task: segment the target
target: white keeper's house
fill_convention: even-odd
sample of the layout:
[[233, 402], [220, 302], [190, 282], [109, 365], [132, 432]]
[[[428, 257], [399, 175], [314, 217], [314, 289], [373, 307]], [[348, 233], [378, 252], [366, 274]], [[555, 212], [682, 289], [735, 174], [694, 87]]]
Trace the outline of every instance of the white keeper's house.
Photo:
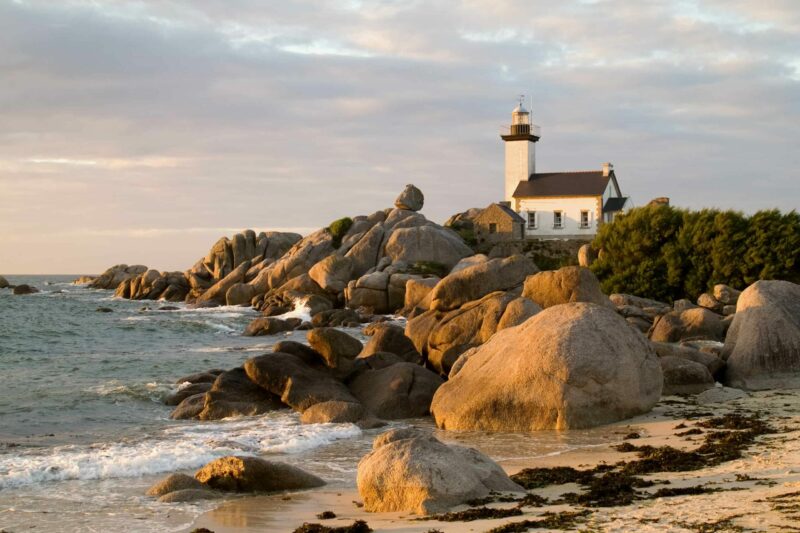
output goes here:
[[[505, 144], [505, 194], [503, 204], [519, 215], [524, 222], [524, 238], [555, 239], [589, 239], [593, 237], [602, 223], [610, 221], [630, 204], [628, 197], [623, 196], [612, 163], [605, 163], [600, 170], [551, 172], [537, 173], [536, 168], [535, 147], [541, 136], [540, 128], [532, 123], [530, 113], [521, 103], [512, 113], [511, 125], [503, 128], [501, 137]], [[492, 232], [490, 227], [485, 233]]]

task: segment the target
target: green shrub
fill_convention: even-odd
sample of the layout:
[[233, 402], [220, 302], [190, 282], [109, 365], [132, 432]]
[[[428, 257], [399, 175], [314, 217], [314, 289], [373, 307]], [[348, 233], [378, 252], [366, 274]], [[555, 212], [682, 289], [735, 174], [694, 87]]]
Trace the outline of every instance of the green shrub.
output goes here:
[[328, 226], [327, 231], [333, 236], [333, 244], [335, 248], [340, 248], [342, 240], [352, 226], [354, 221], [348, 217], [344, 217], [333, 222]]
[[597, 250], [602, 250], [601, 256], [592, 266], [606, 293], [623, 292], [668, 301], [680, 298], [695, 298], [720, 282], [741, 289], [760, 279], [784, 279], [800, 282], [800, 215], [793, 211], [782, 215], [778, 210], [760, 211], [749, 218], [740, 212], [712, 210], [691, 211], [660, 205], [634, 209], [601, 227], [592, 245]]

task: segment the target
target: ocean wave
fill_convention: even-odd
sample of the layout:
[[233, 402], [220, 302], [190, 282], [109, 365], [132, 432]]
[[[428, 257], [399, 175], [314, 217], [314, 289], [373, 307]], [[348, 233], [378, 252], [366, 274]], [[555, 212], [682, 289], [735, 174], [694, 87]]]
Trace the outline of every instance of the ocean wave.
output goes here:
[[174, 384], [170, 383], [161, 383], [153, 382], [129, 384], [124, 383], [118, 380], [112, 380], [102, 384], [84, 389], [83, 392], [87, 394], [101, 397], [118, 396], [122, 396], [140, 400], [148, 400], [157, 402], [161, 402], [165, 395], [174, 391]]
[[87, 446], [73, 445], [52, 448], [48, 453], [37, 452], [10, 454], [0, 454], [0, 489], [49, 482], [72, 480], [88, 480], [136, 477], [196, 468], [216, 458], [228, 455], [258, 455], [268, 453], [296, 454], [333, 443], [338, 440], [356, 437], [362, 433], [354, 424], [325, 424], [303, 425], [295, 413], [279, 413], [257, 418], [247, 418], [211, 423], [195, 423], [170, 427], [152, 438], [126, 443], [99, 443]]

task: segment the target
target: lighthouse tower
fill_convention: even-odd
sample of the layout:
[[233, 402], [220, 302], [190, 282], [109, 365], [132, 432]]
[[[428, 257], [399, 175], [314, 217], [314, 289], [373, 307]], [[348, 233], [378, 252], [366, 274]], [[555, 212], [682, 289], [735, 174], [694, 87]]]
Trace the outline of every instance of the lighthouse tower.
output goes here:
[[511, 203], [511, 208], [515, 209], [513, 202], [513, 195], [520, 181], [528, 181], [530, 176], [535, 173], [535, 144], [540, 138], [539, 127], [532, 124], [530, 114], [523, 106], [523, 100], [521, 96], [519, 104], [512, 113], [512, 122], [510, 126], [504, 128], [501, 137], [505, 144], [505, 189], [504, 200]]

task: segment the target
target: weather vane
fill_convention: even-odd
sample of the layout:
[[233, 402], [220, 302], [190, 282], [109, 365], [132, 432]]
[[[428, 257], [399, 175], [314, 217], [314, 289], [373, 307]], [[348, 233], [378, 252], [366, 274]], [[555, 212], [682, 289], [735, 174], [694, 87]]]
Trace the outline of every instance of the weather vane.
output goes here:
[[525, 99], [525, 95], [524, 94], [520, 94], [519, 97], [519, 103], [520, 107], [523, 107], [524, 99]]

